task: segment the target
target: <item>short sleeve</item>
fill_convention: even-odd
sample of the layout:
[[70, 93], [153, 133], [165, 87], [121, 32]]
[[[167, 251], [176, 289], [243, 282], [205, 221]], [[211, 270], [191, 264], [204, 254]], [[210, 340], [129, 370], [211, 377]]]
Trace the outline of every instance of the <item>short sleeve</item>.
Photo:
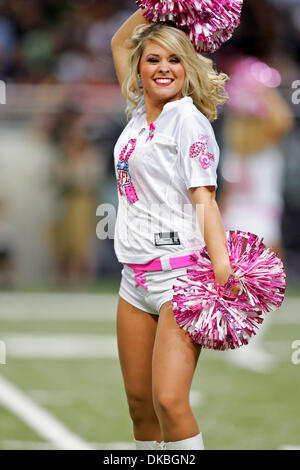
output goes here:
[[180, 147], [179, 151], [180, 155], [180, 165], [181, 173], [187, 188], [203, 186], [213, 186], [218, 187], [217, 182], [217, 167], [219, 160], [219, 148], [216, 141], [212, 127], [207, 119], [199, 113], [199, 115], [193, 114], [183, 119], [180, 131]]

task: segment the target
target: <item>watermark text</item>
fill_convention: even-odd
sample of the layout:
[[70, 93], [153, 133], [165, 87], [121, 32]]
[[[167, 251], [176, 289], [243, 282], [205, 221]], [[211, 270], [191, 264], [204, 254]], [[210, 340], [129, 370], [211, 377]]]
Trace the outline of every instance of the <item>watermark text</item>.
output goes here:
[[0, 104], [6, 104], [6, 85], [4, 81], [0, 80]]
[[292, 103], [296, 105], [300, 104], [300, 80], [295, 80], [292, 84], [292, 88], [296, 90], [292, 93]]
[[297, 365], [299, 365], [300, 363], [300, 340], [294, 340], [291, 346], [294, 351], [293, 352], [291, 356], [291, 360], [292, 364]]
[[133, 205], [125, 204], [121, 209], [120, 219], [116, 231], [117, 215], [115, 207], [111, 204], [102, 204], [97, 207], [96, 214], [100, 219], [96, 227], [96, 232], [97, 238], [101, 240], [118, 238], [124, 241], [128, 240], [132, 237], [152, 235], [163, 232], [175, 231], [184, 236], [190, 238], [200, 230], [204, 234], [204, 204], [198, 204], [194, 207], [193, 204], [174, 205], [171, 207], [165, 204], [151, 204], [147, 207], [138, 208]]

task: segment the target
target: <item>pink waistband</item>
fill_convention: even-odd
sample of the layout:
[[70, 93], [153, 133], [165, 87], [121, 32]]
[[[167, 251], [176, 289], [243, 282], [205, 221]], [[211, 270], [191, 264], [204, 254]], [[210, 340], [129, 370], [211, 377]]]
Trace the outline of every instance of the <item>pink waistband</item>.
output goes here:
[[166, 271], [179, 268], [190, 266], [196, 264], [198, 257], [197, 253], [187, 255], [178, 257], [168, 258], [163, 259], [159, 258], [153, 260], [145, 264], [134, 264], [124, 263], [135, 271], [136, 288], [140, 284], [144, 289], [149, 289], [142, 281], [146, 280], [145, 276], [142, 275], [146, 271]]

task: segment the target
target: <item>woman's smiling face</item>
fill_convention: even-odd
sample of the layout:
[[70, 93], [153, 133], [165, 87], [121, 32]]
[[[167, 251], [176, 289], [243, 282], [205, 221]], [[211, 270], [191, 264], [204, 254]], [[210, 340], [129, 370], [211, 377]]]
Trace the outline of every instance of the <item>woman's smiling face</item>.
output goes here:
[[185, 68], [179, 58], [173, 53], [156, 42], [151, 40], [148, 40], [145, 46], [139, 65], [139, 72], [141, 76], [144, 91], [144, 95], [148, 96], [150, 100], [156, 103], [174, 101], [182, 98], [182, 91], [186, 75]]

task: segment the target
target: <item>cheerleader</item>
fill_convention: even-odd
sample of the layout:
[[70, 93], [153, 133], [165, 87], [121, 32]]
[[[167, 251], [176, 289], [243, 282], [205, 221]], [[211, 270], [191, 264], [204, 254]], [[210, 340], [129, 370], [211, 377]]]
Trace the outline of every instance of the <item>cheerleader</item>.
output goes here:
[[[187, 266], [194, 264], [190, 256], [206, 243], [217, 283], [224, 285], [233, 271], [229, 261], [225, 231], [215, 197], [217, 186], [216, 172], [219, 159], [219, 149], [210, 123], [217, 118], [217, 106], [226, 102], [225, 85], [228, 75], [214, 71], [212, 61], [197, 53], [186, 33], [167, 23], [150, 24], [143, 16], [144, 10], [139, 9], [120, 28], [113, 37], [111, 44], [116, 73], [123, 93], [127, 100], [129, 121], [116, 143], [114, 152], [119, 201], [114, 243], [117, 259], [124, 265], [119, 293], [117, 316], [117, 336], [119, 357], [133, 430], [136, 449], [204, 449], [203, 438], [189, 402], [190, 388], [201, 349], [177, 323], [172, 310], [172, 287], [177, 277], [186, 275]], [[240, 289], [239, 285], [231, 287], [231, 294], [237, 294]]]

